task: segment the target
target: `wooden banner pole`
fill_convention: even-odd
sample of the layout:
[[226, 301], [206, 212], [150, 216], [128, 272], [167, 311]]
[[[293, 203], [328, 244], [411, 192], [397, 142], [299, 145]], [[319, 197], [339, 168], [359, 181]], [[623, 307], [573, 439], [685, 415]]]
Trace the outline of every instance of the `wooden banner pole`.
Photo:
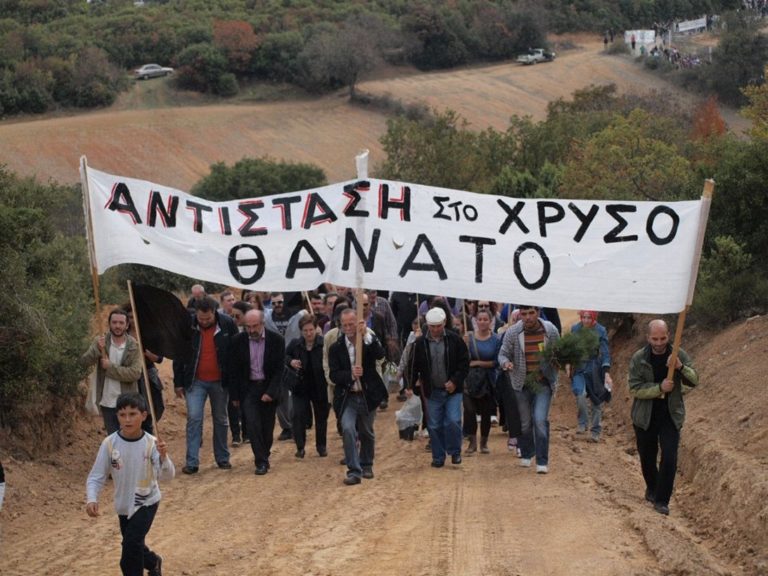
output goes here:
[[159, 438], [159, 424], [157, 420], [152, 395], [151, 386], [151, 382], [149, 381], [141, 335], [139, 319], [134, 297], [132, 281], [128, 280], [128, 288], [133, 318], [136, 330], [136, 338], [138, 343], [139, 355], [141, 359], [142, 375], [146, 392], [146, 398], [150, 411], [150, 416], [152, 420], [154, 436]]

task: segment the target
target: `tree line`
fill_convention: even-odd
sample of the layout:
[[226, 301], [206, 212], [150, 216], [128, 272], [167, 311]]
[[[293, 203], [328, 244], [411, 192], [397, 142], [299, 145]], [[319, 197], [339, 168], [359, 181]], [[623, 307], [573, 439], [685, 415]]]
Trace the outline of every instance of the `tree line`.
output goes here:
[[580, 30], [599, 31], [641, 26], [650, 27], [656, 22], [736, 9], [739, 3], [732, 0], [613, 2], [609, 0], [496, 0], [441, 2], [434, 0], [316, 1], [302, 0], [148, 0], [140, 7], [127, 0], [7, 0], [0, 5], [0, 116], [42, 112], [58, 107], [88, 108], [109, 105], [131, 84], [127, 70], [152, 62], [176, 67], [175, 84], [181, 88], [227, 96], [238, 94], [241, 84], [254, 81], [285, 82], [316, 92], [347, 86], [352, 94], [359, 78], [382, 63], [412, 64], [423, 70], [449, 68], [475, 62], [505, 60], [531, 47], [544, 46], [547, 33]]

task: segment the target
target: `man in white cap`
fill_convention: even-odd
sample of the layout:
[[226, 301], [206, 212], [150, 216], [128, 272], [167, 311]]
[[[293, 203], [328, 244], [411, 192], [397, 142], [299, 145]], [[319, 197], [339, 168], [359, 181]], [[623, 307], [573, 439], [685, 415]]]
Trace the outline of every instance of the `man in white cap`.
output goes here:
[[451, 462], [456, 465], [461, 464], [462, 428], [461, 421], [463, 384], [469, 369], [469, 357], [467, 348], [464, 342], [455, 332], [446, 330], [446, 312], [437, 306], [427, 311], [426, 318], [428, 328], [427, 333], [416, 340], [411, 360], [413, 376], [408, 385], [407, 395], [411, 396], [414, 383], [419, 382], [423, 393], [427, 400], [427, 420], [432, 452], [432, 467], [439, 468], [443, 466], [447, 455], [451, 455]]

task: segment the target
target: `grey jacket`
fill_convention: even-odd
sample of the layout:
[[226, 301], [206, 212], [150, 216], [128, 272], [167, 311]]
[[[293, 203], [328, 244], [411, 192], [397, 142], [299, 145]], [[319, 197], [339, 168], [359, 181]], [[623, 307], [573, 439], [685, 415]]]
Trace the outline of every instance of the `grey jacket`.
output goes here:
[[[509, 375], [513, 389], [519, 391], [523, 389], [527, 372], [526, 367], [524, 333], [522, 320], [516, 323], [505, 332], [498, 358], [499, 366], [503, 367], [508, 362], [512, 362], [513, 368]], [[558, 369], [548, 363], [542, 362], [541, 367], [543, 376], [549, 384], [553, 393], [557, 390], [558, 378]], [[539, 319], [545, 330], [545, 345], [552, 341], [556, 341], [561, 337], [555, 325], [548, 321]]]

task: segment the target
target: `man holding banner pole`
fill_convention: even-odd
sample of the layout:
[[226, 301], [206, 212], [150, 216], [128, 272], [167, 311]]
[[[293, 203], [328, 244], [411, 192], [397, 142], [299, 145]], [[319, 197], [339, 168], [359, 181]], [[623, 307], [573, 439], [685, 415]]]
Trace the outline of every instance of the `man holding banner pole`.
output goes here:
[[[372, 479], [375, 448], [374, 422], [378, 406], [387, 395], [387, 390], [376, 368], [376, 361], [382, 359], [385, 354], [383, 347], [373, 332], [366, 330], [365, 322], [356, 310], [347, 308], [341, 312], [340, 323], [342, 335], [330, 348], [328, 358], [331, 379], [342, 393], [341, 422], [345, 460], [348, 471], [343, 484], [348, 485], [360, 484], [363, 478]], [[358, 299], [358, 304], [362, 304], [362, 299]], [[356, 445], [359, 438], [359, 451]]]
[[[679, 348], [676, 356], [670, 343], [668, 326], [662, 319], [654, 319], [648, 325], [646, 335], [647, 345], [634, 354], [630, 363], [628, 383], [630, 394], [634, 399], [631, 414], [636, 436], [637, 446], [642, 472], [646, 485], [645, 499], [653, 504], [656, 511], [664, 515], [669, 515], [669, 503], [673, 490], [677, 464], [677, 455], [681, 430], [685, 417], [683, 394], [698, 384], [698, 376], [687, 353]], [[660, 450], [661, 456], [657, 465]]]

